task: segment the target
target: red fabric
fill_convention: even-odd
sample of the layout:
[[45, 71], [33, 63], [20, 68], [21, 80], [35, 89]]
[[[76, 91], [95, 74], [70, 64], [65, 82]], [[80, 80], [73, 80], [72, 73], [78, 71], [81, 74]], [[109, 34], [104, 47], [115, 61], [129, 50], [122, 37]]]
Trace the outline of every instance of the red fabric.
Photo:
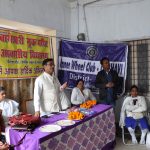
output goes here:
[[24, 125], [35, 124], [39, 124], [40, 122], [40, 117], [37, 117], [30, 114], [19, 114], [21, 115], [17, 115], [9, 118], [9, 125], [13, 126], [16, 125]]

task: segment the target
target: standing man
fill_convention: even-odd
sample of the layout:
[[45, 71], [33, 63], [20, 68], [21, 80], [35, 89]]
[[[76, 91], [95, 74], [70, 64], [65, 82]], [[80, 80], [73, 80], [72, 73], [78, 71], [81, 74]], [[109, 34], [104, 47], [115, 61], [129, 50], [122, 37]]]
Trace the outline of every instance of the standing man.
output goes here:
[[114, 70], [110, 69], [110, 63], [108, 58], [107, 57], [103, 57], [105, 58], [102, 58], [100, 62], [103, 68], [103, 70], [99, 71], [96, 77], [96, 87], [99, 88], [99, 98], [98, 103], [101, 103], [115, 106], [115, 101], [117, 98], [117, 94], [118, 80], [119, 80], [117, 72]]
[[34, 100], [35, 116], [41, 116], [50, 114], [52, 112], [58, 112], [63, 109], [67, 109], [70, 105], [69, 101], [64, 92], [63, 91], [67, 86], [67, 82], [65, 83], [61, 86], [57, 78], [57, 77], [54, 76], [54, 67], [55, 67], [53, 59], [50, 59], [48, 58], [44, 60], [42, 64], [44, 68], [44, 72], [35, 80], [34, 95]]

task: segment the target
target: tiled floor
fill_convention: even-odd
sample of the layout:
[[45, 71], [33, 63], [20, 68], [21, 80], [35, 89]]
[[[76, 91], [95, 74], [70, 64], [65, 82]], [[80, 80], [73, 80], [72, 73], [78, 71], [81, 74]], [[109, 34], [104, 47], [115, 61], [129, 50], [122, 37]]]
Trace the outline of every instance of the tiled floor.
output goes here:
[[116, 146], [114, 150], [145, 150], [150, 150], [150, 148], [148, 149], [146, 147], [146, 145], [140, 145], [140, 144], [128, 146], [129, 145], [124, 145], [121, 138], [117, 138], [117, 142]]

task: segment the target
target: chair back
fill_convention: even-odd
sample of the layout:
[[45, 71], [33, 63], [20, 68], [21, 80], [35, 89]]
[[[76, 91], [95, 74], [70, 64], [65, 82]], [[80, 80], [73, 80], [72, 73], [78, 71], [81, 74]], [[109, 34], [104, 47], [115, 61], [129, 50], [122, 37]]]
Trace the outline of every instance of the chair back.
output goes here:
[[21, 107], [21, 111], [25, 113], [34, 114], [34, 108], [33, 99], [29, 99], [25, 100], [22, 100]]

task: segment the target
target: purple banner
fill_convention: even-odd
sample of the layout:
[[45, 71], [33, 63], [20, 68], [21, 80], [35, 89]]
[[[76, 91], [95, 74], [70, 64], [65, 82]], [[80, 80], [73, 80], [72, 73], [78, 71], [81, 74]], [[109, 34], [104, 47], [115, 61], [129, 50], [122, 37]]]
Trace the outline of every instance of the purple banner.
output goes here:
[[95, 88], [95, 79], [97, 74], [102, 68], [100, 64], [100, 60], [104, 57], [108, 57], [110, 61], [111, 68], [117, 71], [119, 76], [122, 81], [122, 85], [120, 92], [121, 94], [124, 84], [124, 82], [126, 78], [126, 74], [127, 66], [126, 67], [127, 61], [127, 57], [128, 47], [126, 44], [122, 43], [111, 43], [107, 44], [101, 43], [91, 43], [83, 42], [69, 41], [63, 40], [62, 42], [61, 40], [61, 45], [59, 59], [59, 71], [58, 73], [60, 82], [63, 83], [67, 81], [68, 83], [69, 88], [71, 88], [75, 87], [76, 80], [83, 78], [86, 87], [93, 89]]

